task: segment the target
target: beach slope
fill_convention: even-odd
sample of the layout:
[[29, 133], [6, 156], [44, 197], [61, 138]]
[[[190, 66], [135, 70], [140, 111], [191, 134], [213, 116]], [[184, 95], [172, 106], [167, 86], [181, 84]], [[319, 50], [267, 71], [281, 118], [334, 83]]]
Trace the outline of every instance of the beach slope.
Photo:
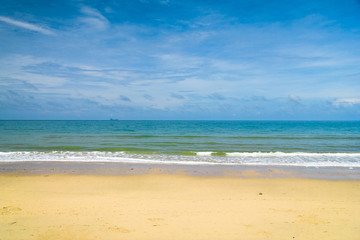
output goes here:
[[64, 175], [58, 174], [22, 175], [12, 173], [0, 175], [0, 240], [37, 239], [142, 239], [150, 240], [203, 239], [209, 240], [234, 239], [277, 239], [295, 239], [358, 240], [360, 235], [360, 181], [343, 181], [290, 178], [247, 178], [223, 177], [149, 174], [120, 176], [102, 175]]

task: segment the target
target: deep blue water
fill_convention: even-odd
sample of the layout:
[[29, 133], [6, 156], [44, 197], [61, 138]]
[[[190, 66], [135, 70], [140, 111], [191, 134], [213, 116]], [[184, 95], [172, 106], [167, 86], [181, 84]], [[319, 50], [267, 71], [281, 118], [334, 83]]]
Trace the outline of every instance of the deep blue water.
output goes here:
[[66, 159], [73, 160], [80, 160], [87, 159], [113, 161], [128, 159], [137, 159], [160, 161], [216, 162], [245, 164], [252, 163], [270, 164], [277, 161], [283, 161], [308, 162], [312, 160], [323, 163], [327, 161], [340, 163], [349, 162], [354, 166], [360, 162], [360, 121], [0, 121], [0, 161], [16, 161], [20, 159], [39, 160], [46, 158], [50, 160]]

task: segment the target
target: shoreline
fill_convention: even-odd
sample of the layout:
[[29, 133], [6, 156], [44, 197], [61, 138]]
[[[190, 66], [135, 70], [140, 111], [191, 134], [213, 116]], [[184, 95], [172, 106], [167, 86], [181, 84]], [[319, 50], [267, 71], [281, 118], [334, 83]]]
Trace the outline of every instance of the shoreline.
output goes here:
[[27, 161], [25, 162], [0, 162], [0, 174], [32, 175], [45, 174], [59, 174], [82, 175], [125, 175], [170, 174], [177, 174], [193, 176], [222, 177], [255, 178], [296, 178], [313, 179], [336, 180], [360, 180], [360, 168], [336, 167], [316, 167], [294, 166], [283, 166], [233, 165], [229, 164], [225, 165], [215, 164], [179, 164], [157, 163], [138, 163], [116, 162], [77, 162], [35, 161], [33, 162]]
[[0, 162], [21, 162], [61, 162], [68, 163], [73, 162], [96, 163], [100, 162], [113, 163], [144, 164], [184, 165], [191, 165], [240, 166], [246, 166], [265, 167], [269, 166], [276, 167], [303, 167], [326, 168], [360, 168], [360, 153], [356, 152], [318, 153], [320, 152], [193, 152], [189, 155], [184, 153], [158, 153], [154, 152], [148, 153], [135, 153], [119, 151], [112, 152], [104, 151], [52, 151], [48, 152], [36, 151], [23, 151], [19, 152], [0, 152]]

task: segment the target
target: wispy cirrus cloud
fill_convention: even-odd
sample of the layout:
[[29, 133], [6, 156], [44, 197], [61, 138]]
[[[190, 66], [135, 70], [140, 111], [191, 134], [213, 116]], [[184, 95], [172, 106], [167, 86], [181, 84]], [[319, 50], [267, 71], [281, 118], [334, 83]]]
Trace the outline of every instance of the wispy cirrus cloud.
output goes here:
[[104, 30], [108, 28], [110, 24], [110, 23], [107, 18], [102, 15], [98, 10], [87, 6], [83, 6], [80, 10], [85, 16], [80, 18], [80, 22], [84, 23], [94, 29], [100, 30]]
[[56, 35], [55, 32], [48, 29], [46, 29], [37, 25], [21, 21], [15, 20], [14, 19], [2, 16], [0, 16], [0, 21], [23, 28], [29, 30], [41, 33], [47, 35]]

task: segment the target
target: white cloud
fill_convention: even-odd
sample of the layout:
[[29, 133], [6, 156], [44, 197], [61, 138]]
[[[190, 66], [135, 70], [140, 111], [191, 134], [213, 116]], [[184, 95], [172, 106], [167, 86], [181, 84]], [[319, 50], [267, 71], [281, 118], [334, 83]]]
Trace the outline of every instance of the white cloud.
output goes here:
[[81, 8], [81, 12], [89, 16], [92, 16], [98, 18], [106, 20], [104, 19], [106, 19], [99, 11], [95, 9], [90, 7], [85, 6]]
[[56, 35], [54, 32], [36, 25], [20, 21], [9, 18], [8, 17], [0, 16], [0, 21], [13, 25], [23, 28], [33, 31], [34, 31], [47, 35]]
[[[67, 78], [46, 75], [42, 74], [34, 73], [26, 71], [25, 68], [32, 65], [45, 63], [50, 61], [46, 58], [38, 58], [30, 56], [22, 55], [13, 55], [6, 58], [0, 59], [0, 78], [7, 79], [17, 79], [36, 86], [38, 87], [40, 86], [43, 88], [50, 88], [60, 86], [69, 80], [65, 79]], [[12, 81], [7, 80], [8, 85], [12, 85]]]
[[86, 17], [82, 17], [80, 18], [80, 22], [85, 23], [85, 24], [90, 26], [95, 29], [100, 30], [104, 30], [108, 28], [110, 23], [109, 22], [106, 17], [103, 16], [99, 11], [95, 9], [90, 7], [85, 6], [83, 7], [82, 7], [80, 11], [84, 14], [86, 15]]
[[358, 104], [360, 104], [360, 98], [348, 98], [346, 99], [337, 99], [337, 100], [333, 102], [333, 106], [337, 107], [344, 106], [352, 106]]
[[288, 96], [288, 100], [293, 103], [300, 104], [302, 104], [302, 101], [300, 97], [292, 94], [291, 94], [289, 95]]

